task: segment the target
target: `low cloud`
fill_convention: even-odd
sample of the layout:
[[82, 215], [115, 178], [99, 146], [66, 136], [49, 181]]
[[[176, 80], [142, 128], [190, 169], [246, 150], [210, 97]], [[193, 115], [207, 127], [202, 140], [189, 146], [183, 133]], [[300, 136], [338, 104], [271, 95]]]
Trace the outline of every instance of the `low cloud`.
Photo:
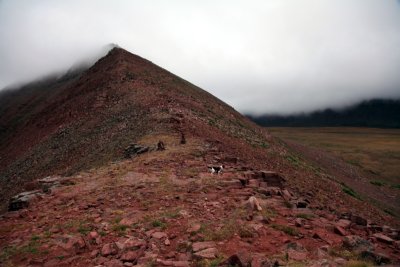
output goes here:
[[342, 107], [365, 99], [378, 98], [400, 98], [400, 3], [394, 0], [317, 0], [221, 1], [93, 1], [49, 1], [20, 1], [2, 0], [0, 6], [0, 88], [16, 83], [28, 81], [52, 72], [60, 72], [83, 59], [94, 58], [105, 44], [115, 43], [132, 52], [148, 59], [214, 94], [240, 111], [256, 114], [265, 113], [289, 113], [307, 111], [328, 107]]

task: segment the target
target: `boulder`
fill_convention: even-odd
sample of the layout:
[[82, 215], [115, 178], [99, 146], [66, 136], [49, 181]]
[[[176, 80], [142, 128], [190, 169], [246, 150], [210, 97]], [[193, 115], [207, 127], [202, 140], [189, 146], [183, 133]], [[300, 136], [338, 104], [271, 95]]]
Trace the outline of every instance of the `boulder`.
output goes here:
[[240, 184], [244, 187], [248, 185], [249, 185], [249, 179], [245, 178], [239, 178]]
[[286, 182], [286, 179], [284, 178], [279, 174], [275, 172], [271, 171], [256, 171], [258, 172], [254, 172], [253, 177], [261, 180], [267, 183], [270, 188], [270, 186], [274, 187], [278, 187], [281, 189], [285, 188], [284, 187], [284, 183]]
[[355, 215], [351, 215], [351, 222], [355, 223], [356, 225], [367, 226], [368, 223], [367, 220], [359, 216]]
[[140, 251], [128, 251], [124, 253], [123, 253], [120, 259], [125, 262], [126, 261], [130, 262], [134, 262], [137, 261], [138, 257], [139, 257]]
[[139, 248], [144, 247], [146, 246], [146, 242], [143, 240], [139, 240], [132, 238], [128, 238], [124, 243], [124, 248], [130, 250], [128, 249], [134, 250]]
[[199, 252], [194, 253], [194, 256], [201, 259], [213, 259], [217, 257], [218, 251], [215, 247], [211, 247], [203, 250], [197, 251]]
[[160, 239], [167, 238], [167, 234], [163, 232], [155, 232], [151, 234], [152, 237], [158, 239]]
[[251, 196], [248, 200], [246, 204], [249, 210], [252, 211], [262, 211], [262, 207], [261, 207], [257, 198], [253, 196]]
[[307, 259], [308, 255], [308, 253], [306, 249], [298, 242], [291, 242], [286, 245], [286, 251], [289, 259], [297, 261], [303, 261]]
[[93, 231], [88, 234], [88, 238], [91, 240], [96, 240], [99, 236], [99, 234], [95, 231]]
[[394, 240], [391, 238], [381, 233], [377, 233], [373, 234], [373, 238], [374, 236], [378, 241], [389, 244], [393, 244]]
[[94, 250], [90, 252], [90, 257], [92, 258], [96, 258], [99, 253], [99, 250], [97, 249]]
[[256, 187], [254, 188], [260, 187], [260, 183], [259, 180], [255, 179], [248, 179], [250, 180], [246, 180], [248, 181], [247, 185], [251, 187]]
[[390, 258], [387, 255], [380, 253], [372, 251], [362, 251], [360, 255], [363, 259], [371, 261], [378, 265], [383, 265], [390, 264], [391, 262]]
[[194, 233], [198, 232], [201, 228], [201, 224], [200, 223], [196, 223], [192, 225], [188, 228], [187, 232], [190, 233]]
[[143, 146], [138, 144], [131, 144], [125, 148], [124, 153], [125, 158], [131, 158], [137, 155], [145, 153], [149, 151], [150, 149], [151, 148], [147, 146]]
[[303, 261], [307, 259], [308, 255], [308, 253], [303, 251], [296, 251], [292, 249], [290, 249], [287, 251], [288, 259], [289, 259], [297, 261]]
[[281, 189], [280, 191], [279, 187], [268, 187], [266, 188], [259, 188], [257, 191], [261, 194], [265, 195], [266, 196], [272, 196], [281, 195]]
[[252, 267], [271, 267], [272, 265], [268, 259], [264, 256], [260, 255], [253, 255], [250, 265]]
[[309, 201], [305, 199], [301, 199], [296, 202], [296, 207], [299, 208], [307, 208], [307, 207], [309, 203]]
[[125, 217], [127, 218], [123, 218], [119, 223], [121, 225], [127, 226], [131, 227], [134, 223], [137, 223], [137, 219], [133, 218]]
[[118, 248], [114, 242], [113, 243], [109, 243], [104, 245], [101, 250], [101, 255], [103, 256], [114, 255], [118, 253]]
[[42, 178], [37, 180], [37, 182], [40, 186], [42, 191], [45, 193], [51, 193], [53, 189], [61, 186], [74, 185], [75, 183], [72, 179], [68, 177], [54, 176], [47, 176], [49, 177]]
[[375, 224], [369, 224], [367, 227], [369, 231], [374, 233], [378, 232], [382, 232], [383, 231], [383, 227], [379, 225]]
[[165, 146], [164, 142], [160, 140], [157, 144], [157, 151], [161, 151], [165, 150]]
[[303, 226], [304, 223], [302, 218], [296, 218], [295, 221], [295, 226], [299, 227]]
[[350, 249], [357, 252], [366, 251], [372, 251], [374, 248], [370, 241], [364, 239], [359, 236], [355, 235], [351, 235], [349, 236], [345, 236], [343, 240], [343, 247]]
[[14, 211], [29, 207], [30, 204], [40, 196], [42, 195], [40, 191], [41, 190], [35, 190], [31, 191], [23, 192], [11, 198], [9, 204], [8, 211]]
[[338, 220], [335, 224], [335, 225], [340, 227], [344, 229], [349, 229], [351, 224], [351, 221], [346, 219], [342, 219]]
[[64, 235], [61, 239], [62, 242], [58, 244], [60, 246], [65, 250], [68, 252], [72, 254], [78, 254], [84, 252], [85, 248], [87, 247], [86, 244], [85, 240], [81, 237], [80, 236], [76, 236]]
[[250, 265], [252, 260], [251, 255], [247, 252], [243, 251], [232, 255], [226, 259], [226, 260], [221, 263], [222, 266], [231, 266], [244, 267], [253, 266], [251, 265]]
[[344, 236], [348, 235], [347, 234], [345, 230], [340, 226], [335, 226], [334, 228], [334, 232], [339, 235]]
[[216, 245], [216, 243], [212, 241], [206, 241], [204, 242], [196, 242], [192, 244], [192, 248], [194, 252], [196, 252], [209, 248], [214, 248]]
[[290, 192], [286, 189], [285, 189], [281, 191], [282, 197], [285, 199], [283, 200], [290, 201], [292, 197], [292, 196]]

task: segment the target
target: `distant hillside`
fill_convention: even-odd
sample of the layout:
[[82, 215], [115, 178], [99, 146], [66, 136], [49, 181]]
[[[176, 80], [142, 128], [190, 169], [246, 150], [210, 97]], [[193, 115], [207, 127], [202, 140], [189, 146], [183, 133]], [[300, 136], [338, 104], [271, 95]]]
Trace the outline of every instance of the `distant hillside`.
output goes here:
[[317, 127], [326, 126], [345, 126], [368, 127], [393, 128], [400, 128], [400, 99], [395, 100], [391, 100], [373, 99], [375, 100], [364, 101], [360, 103], [343, 110], [326, 109], [322, 111], [316, 111], [309, 114], [291, 115], [287, 116], [277, 115], [268, 115], [256, 116], [248, 115], [249, 118], [260, 125], [265, 126], [276, 126], [299, 127], [309, 127], [313, 126]]

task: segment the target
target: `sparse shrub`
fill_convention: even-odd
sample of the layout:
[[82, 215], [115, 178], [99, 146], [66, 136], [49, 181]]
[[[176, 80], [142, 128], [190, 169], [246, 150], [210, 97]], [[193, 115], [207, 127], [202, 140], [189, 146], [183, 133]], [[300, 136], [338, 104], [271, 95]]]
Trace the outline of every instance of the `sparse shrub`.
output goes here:
[[299, 234], [298, 230], [289, 226], [276, 224], [272, 224], [271, 227], [277, 230], [279, 230], [289, 235], [294, 236], [298, 235]]
[[385, 185], [385, 183], [381, 181], [375, 180], [374, 181], [370, 181], [370, 182], [372, 185], [381, 186]]
[[215, 259], [214, 259], [209, 262], [209, 267], [216, 267], [220, 265], [224, 258], [223, 257], [219, 257]]
[[166, 223], [161, 221], [162, 220], [155, 220], [151, 222], [151, 225], [154, 227], [160, 227], [162, 229], [166, 229], [167, 225]]
[[210, 126], [215, 126], [216, 125], [216, 121], [214, 119], [210, 119], [209, 118], [208, 123]]
[[286, 200], [284, 200], [284, 203], [285, 207], [290, 208], [294, 207], [292, 206], [294, 205], [290, 202]]
[[254, 233], [253, 233], [252, 229], [251, 229], [248, 227], [243, 225], [239, 227], [238, 232], [239, 236], [242, 238], [252, 238], [254, 237]]
[[77, 229], [79, 233], [83, 235], [87, 235], [92, 229], [92, 227], [88, 225], [81, 223], [78, 228], [79, 229]]
[[330, 249], [329, 248], [328, 254], [334, 257], [338, 257], [343, 258], [347, 260], [351, 260], [358, 259], [358, 255], [356, 252], [350, 251], [346, 249], [344, 249], [340, 247], [334, 247]]
[[302, 213], [298, 213], [300, 214], [296, 214], [297, 219], [298, 218], [302, 218], [308, 220], [315, 217], [316, 216], [312, 214]]
[[11, 257], [16, 254], [17, 248], [13, 246], [7, 246], [3, 248], [0, 254], [0, 263], [5, 263]]
[[347, 194], [357, 199], [361, 200], [361, 198], [354, 190], [343, 183], [342, 184], [342, 191]]
[[112, 230], [118, 234], [119, 235], [123, 235], [125, 234], [128, 227], [129, 226], [119, 224], [115, 224], [112, 226]]
[[205, 240], [218, 241], [226, 240], [231, 238], [235, 233], [238, 225], [232, 220], [228, 220], [220, 229], [215, 229], [210, 226], [211, 225], [204, 224], [202, 225], [200, 230], [199, 232], [203, 234]]
[[269, 146], [269, 144], [265, 142], [262, 142], [260, 145], [260, 147], [264, 148], [268, 148]]
[[122, 219], [122, 217], [118, 216], [114, 218], [113, 223], [115, 224], [119, 224], [119, 223]]
[[40, 240], [40, 236], [34, 235], [31, 237], [31, 241], [36, 241]]
[[205, 259], [197, 261], [195, 264], [196, 267], [216, 267], [220, 265], [223, 260], [222, 256], [212, 260], [209, 260]]
[[135, 78], [135, 74], [131, 72], [127, 72], [126, 74], [126, 78], [129, 80], [134, 80]]
[[264, 208], [261, 212], [261, 213], [264, 218], [268, 219], [272, 218], [276, 216], [276, 211], [271, 208]]
[[47, 230], [48, 231], [45, 231], [43, 235], [45, 239], [46, 238], [50, 238], [52, 235], [52, 233], [51, 232]]
[[400, 184], [397, 184], [395, 185], [390, 186], [395, 189], [400, 189]]
[[288, 161], [292, 163], [292, 165], [297, 166], [295, 167], [299, 167], [301, 166], [301, 162], [300, 158], [299, 158], [296, 156], [290, 155], [286, 155], [286, 157], [285, 157]]
[[167, 218], [169, 218], [174, 219], [179, 217], [180, 216], [180, 212], [179, 214], [180, 210], [179, 209], [175, 209], [173, 210], [164, 212], [161, 216]]
[[384, 212], [392, 216], [396, 216], [395, 215], [392, 211], [387, 209], [383, 209]]

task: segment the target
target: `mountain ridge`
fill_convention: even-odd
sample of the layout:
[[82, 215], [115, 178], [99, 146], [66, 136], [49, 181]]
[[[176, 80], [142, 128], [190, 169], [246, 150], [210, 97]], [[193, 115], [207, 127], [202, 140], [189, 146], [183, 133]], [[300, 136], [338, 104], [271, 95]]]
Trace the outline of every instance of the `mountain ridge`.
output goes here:
[[[232, 113], [228, 116], [242, 121], [241, 115], [213, 96], [144, 59], [119, 48], [113, 48], [108, 54], [87, 70], [63, 82], [56, 81], [46, 90], [42, 90], [40, 85], [34, 88], [25, 87], [27, 91], [43, 93], [43, 95], [28, 94], [27, 104], [24, 97], [12, 98], [18, 100], [22, 98], [22, 103], [14, 105], [13, 101], [8, 101], [9, 104], [2, 107], [2, 115], [0, 122], [2, 133], [0, 173], [3, 180], [19, 176], [43, 176], [52, 174], [58, 167], [54, 169], [55, 164], [64, 172], [71, 173], [81, 168], [79, 164], [89, 167], [92, 163], [84, 164], [90, 161], [98, 162], [97, 167], [106, 161], [119, 158], [120, 151], [134, 140], [146, 134], [146, 129], [160, 131], [167, 129], [177, 132], [181, 131], [178, 127], [184, 127], [185, 123], [180, 117], [185, 115], [187, 119], [191, 118], [193, 112], [210, 114], [214, 119], [204, 122], [208, 124], [216, 123], [221, 112]], [[111, 138], [108, 134], [114, 135], [115, 143], [106, 149], [108, 153], [86, 153], [92, 146], [98, 149], [107, 144], [106, 140], [99, 142], [98, 140]], [[36, 165], [32, 168], [32, 162], [43, 162], [43, 155], [49, 152], [56, 157], [40, 167]], [[93, 159], [78, 162], [76, 155], [85, 155]], [[186, 131], [196, 132], [190, 126]], [[223, 127], [225, 123], [221, 122], [217, 127]], [[58, 143], [63, 143], [64, 147], [58, 147]], [[82, 133], [88, 135], [83, 138]]]
[[[334, 177], [293, 151], [284, 143], [209, 93], [142, 58], [120, 48], [114, 48], [87, 70], [62, 80], [27, 87], [7, 100], [9, 104], [1, 108], [0, 179], [0, 202], [5, 213], [0, 216], [0, 264], [30, 266], [230, 266], [271, 266], [297, 264], [320, 266], [326, 263], [335, 266], [361, 258], [375, 263], [400, 262], [397, 244], [399, 221], [363, 199], [349, 195]], [[223, 172], [219, 175], [210, 174], [208, 167], [223, 165]], [[368, 247], [357, 247], [360, 242]]]

